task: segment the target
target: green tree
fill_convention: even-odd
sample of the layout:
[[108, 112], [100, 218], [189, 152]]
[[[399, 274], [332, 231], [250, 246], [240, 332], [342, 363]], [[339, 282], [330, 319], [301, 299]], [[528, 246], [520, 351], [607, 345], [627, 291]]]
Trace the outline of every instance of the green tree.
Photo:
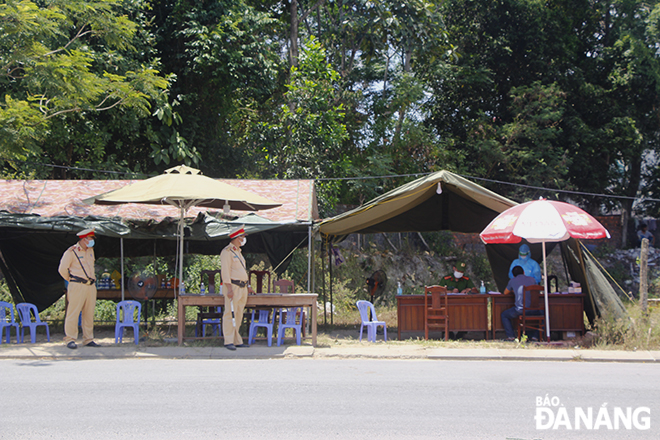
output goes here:
[[[76, 0], [54, 0], [43, 2], [9, 0], [0, 5], [0, 25], [2, 29], [0, 40], [0, 63], [3, 72], [0, 78], [0, 159], [22, 159], [47, 151], [53, 136], [76, 131], [74, 127], [94, 126], [93, 120], [100, 114], [113, 111], [131, 111], [135, 118], [150, 118], [154, 102], [162, 101], [170, 80], [159, 73], [154, 62], [147, 60], [143, 63], [127, 63], [124, 55], [135, 51], [135, 37], [139, 27], [122, 12], [122, 3], [118, 0], [98, 1]], [[86, 144], [84, 149], [103, 150], [103, 136], [95, 136], [92, 129]]]
[[[289, 82], [274, 123], [262, 125], [260, 140], [268, 140], [262, 148], [262, 154], [269, 159], [270, 175], [281, 178], [318, 178], [343, 176], [350, 164], [350, 158], [343, 154], [342, 146], [347, 137], [346, 127], [342, 122], [345, 115], [343, 105], [339, 102], [337, 94], [337, 85], [340, 79], [339, 74], [327, 63], [325, 50], [316, 39], [312, 38], [301, 48], [298, 67], [292, 67]], [[337, 202], [337, 184], [321, 182], [319, 190], [322, 206], [328, 208]]]
[[[565, 190], [575, 190], [632, 197], [638, 195], [650, 164], [646, 158], [655, 156], [659, 120], [657, 110], [658, 84], [658, 40], [653, 12], [659, 2], [558, 0], [543, 2], [532, 0], [476, 1], [452, 0], [442, 5], [450, 40], [455, 44], [459, 55], [456, 63], [429, 63], [426, 80], [433, 92], [428, 108], [431, 115], [428, 121], [436, 130], [446, 151], [450, 152], [458, 169], [468, 174]], [[575, 194], [571, 199], [581, 201], [591, 212], [598, 212], [602, 206], [618, 206], [632, 214], [632, 201], [582, 196]], [[522, 200], [540, 195], [537, 190], [514, 190], [509, 186], [491, 185], [495, 191]]]
[[254, 6], [245, 1], [226, 0], [208, 1], [186, 0], [167, 1], [153, 0], [153, 15], [157, 30], [157, 46], [166, 72], [176, 75], [177, 80], [172, 87], [172, 95], [177, 97], [179, 114], [184, 118], [180, 131], [189, 148], [194, 148], [202, 159], [200, 166], [208, 175], [232, 177], [259, 174], [260, 168], [250, 161], [245, 141], [254, 123], [268, 117], [275, 107], [271, 99], [281, 93], [282, 73], [286, 71], [285, 64], [280, 55], [282, 51], [278, 24], [266, 7], [259, 5]]

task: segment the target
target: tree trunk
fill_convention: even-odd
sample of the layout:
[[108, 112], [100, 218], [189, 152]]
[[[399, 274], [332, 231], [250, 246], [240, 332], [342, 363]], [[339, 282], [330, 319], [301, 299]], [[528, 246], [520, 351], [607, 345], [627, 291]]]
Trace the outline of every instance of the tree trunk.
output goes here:
[[290, 7], [291, 24], [290, 35], [290, 47], [291, 67], [298, 67], [299, 50], [298, 43], [298, 4], [297, 0], [291, 0]]

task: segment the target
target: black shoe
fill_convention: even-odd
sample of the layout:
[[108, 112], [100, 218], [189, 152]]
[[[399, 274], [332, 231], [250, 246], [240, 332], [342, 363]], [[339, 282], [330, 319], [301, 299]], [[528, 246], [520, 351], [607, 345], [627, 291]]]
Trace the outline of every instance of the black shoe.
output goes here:
[[71, 349], [75, 349], [77, 348], [77, 344], [73, 341], [71, 341], [67, 343], [67, 348]]
[[242, 343], [244, 344], [236, 345], [236, 347], [241, 348], [247, 348], [251, 346], [247, 344]]
[[233, 344], [228, 344], [224, 346], [226, 349], [234, 351], [236, 350], [236, 346]]
[[84, 346], [91, 347], [99, 347], [101, 346], [93, 341], [92, 341], [88, 343]]

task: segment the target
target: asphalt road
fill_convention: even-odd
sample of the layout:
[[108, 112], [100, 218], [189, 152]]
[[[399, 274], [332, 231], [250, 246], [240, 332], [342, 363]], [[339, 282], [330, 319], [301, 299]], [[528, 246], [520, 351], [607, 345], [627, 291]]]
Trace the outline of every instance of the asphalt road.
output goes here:
[[[124, 359], [79, 361], [0, 360], [0, 439], [211, 439], [215, 438], [254, 439], [371, 439], [655, 439], [660, 438], [660, 367], [650, 364], [555, 362], [374, 360], [364, 359], [343, 360], [293, 359], [271, 360], [194, 360]], [[575, 429], [576, 420], [580, 421], [580, 430]]]

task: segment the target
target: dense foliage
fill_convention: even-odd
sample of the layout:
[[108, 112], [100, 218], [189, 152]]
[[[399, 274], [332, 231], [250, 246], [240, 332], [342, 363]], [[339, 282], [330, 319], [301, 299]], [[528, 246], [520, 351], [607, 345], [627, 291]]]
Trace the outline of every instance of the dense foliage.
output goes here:
[[[570, 198], [592, 212], [611, 207], [660, 216], [654, 195], [658, 190], [658, 158], [660, 59], [660, 6], [658, 1], [540, 0], [278, 0], [7, 0], [0, 3], [0, 157], [5, 177], [70, 178], [106, 178], [108, 174], [88, 170], [155, 174], [177, 162], [192, 165], [215, 177], [318, 178], [324, 215], [331, 213], [335, 203], [359, 203], [410, 178], [363, 178], [421, 173], [444, 169], [484, 179], [481, 183], [518, 201], [540, 196]], [[590, 196], [581, 193], [607, 194], [626, 198]], [[358, 176], [359, 180], [323, 180]]]

